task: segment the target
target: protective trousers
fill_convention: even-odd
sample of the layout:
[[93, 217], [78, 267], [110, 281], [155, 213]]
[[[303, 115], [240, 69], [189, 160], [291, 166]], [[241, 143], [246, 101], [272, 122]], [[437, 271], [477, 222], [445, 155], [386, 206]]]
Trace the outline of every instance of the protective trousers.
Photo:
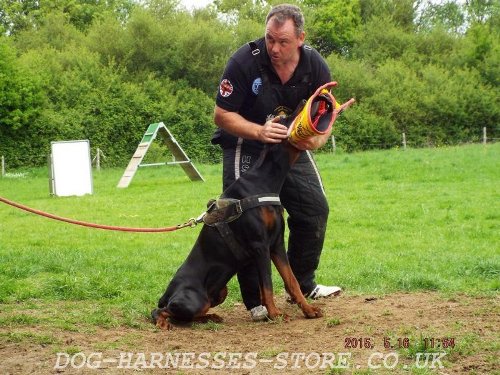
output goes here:
[[[289, 229], [288, 250], [288, 256], [290, 264], [304, 294], [311, 292], [315, 287], [315, 270], [317, 269], [324, 241], [329, 210], [321, 179], [311, 154], [307, 152], [303, 152], [288, 174], [280, 194], [281, 201], [288, 214], [287, 224]], [[253, 147], [245, 147], [245, 143], [240, 139], [235, 149], [224, 149], [223, 170], [223, 185], [225, 189], [257, 161], [260, 150]], [[248, 310], [261, 304], [258, 277], [258, 271], [254, 264], [250, 263], [241, 269], [237, 275], [244, 304]]]

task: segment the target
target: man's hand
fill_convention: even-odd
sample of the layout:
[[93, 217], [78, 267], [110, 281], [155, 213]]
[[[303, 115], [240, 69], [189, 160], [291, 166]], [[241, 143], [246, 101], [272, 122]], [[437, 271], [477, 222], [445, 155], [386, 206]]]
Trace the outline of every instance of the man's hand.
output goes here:
[[249, 121], [244, 118], [238, 113], [225, 110], [216, 105], [214, 112], [214, 123], [220, 128], [235, 136], [250, 140], [257, 140], [264, 143], [279, 143], [287, 138], [287, 127], [279, 123], [281, 119], [280, 117], [276, 117], [262, 125]]
[[288, 128], [278, 122], [282, 119], [278, 116], [268, 121], [261, 127], [258, 136], [258, 140], [264, 143], [279, 143], [288, 137]]

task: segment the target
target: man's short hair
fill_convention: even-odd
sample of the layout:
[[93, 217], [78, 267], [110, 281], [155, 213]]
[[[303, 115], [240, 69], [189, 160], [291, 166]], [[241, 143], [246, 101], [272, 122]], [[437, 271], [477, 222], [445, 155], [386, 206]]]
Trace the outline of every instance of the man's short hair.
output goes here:
[[294, 22], [296, 34], [298, 37], [304, 30], [304, 17], [299, 7], [294, 5], [288, 4], [282, 4], [275, 6], [271, 9], [266, 18], [266, 26], [270, 19], [274, 17], [273, 21], [281, 25], [290, 19]]

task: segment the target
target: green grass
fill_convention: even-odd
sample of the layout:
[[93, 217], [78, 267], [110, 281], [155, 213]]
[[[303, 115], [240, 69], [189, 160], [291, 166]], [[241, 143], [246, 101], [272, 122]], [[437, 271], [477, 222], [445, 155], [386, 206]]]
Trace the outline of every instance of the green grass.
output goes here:
[[[461, 292], [484, 295], [497, 293], [500, 286], [500, 248], [499, 244], [500, 214], [500, 143], [486, 146], [476, 145], [435, 149], [377, 151], [352, 154], [323, 154], [317, 156], [331, 208], [328, 232], [317, 277], [318, 282], [339, 284], [349, 293], [383, 294], [398, 291], [434, 290], [449, 293]], [[51, 324], [68, 326], [83, 322], [91, 326], [141, 325], [163, 292], [166, 285], [191, 248], [201, 227], [183, 229], [172, 233], [150, 234], [115, 232], [80, 227], [39, 217], [0, 203], [0, 306], [5, 315], [0, 321], [0, 325], [12, 326], [46, 321]], [[196, 165], [207, 181], [192, 183], [178, 167], [141, 168], [128, 189], [115, 188], [124, 169], [111, 169], [94, 172], [94, 194], [81, 197], [49, 197], [47, 171], [43, 169], [17, 171], [25, 174], [0, 179], [0, 196], [58, 215], [102, 224], [141, 227], [163, 227], [181, 223], [202, 213], [207, 201], [219, 194], [221, 186], [221, 165]], [[53, 306], [53, 310], [39, 311], [36, 318], [29, 316], [29, 306], [37, 307], [37, 301], [48, 302], [43, 306]], [[229, 306], [241, 298], [234, 278], [230, 284]], [[65, 313], [63, 306], [86, 300], [85, 306]], [[277, 292], [281, 290], [282, 284], [275, 272], [274, 277]], [[24, 311], [16, 310], [16, 302], [23, 302]], [[9, 311], [21, 314], [18, 318], [9, 317]]]

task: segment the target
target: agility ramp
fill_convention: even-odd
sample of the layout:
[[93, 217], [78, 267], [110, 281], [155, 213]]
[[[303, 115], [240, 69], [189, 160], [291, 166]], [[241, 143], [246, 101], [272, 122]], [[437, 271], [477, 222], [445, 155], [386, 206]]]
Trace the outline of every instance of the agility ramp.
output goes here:
[[[139, 167], [143, 167], [165, 165], [179, 165], [184, 171], [191, 181], [204, 181], [204, 179], [182, 148], [163, 122], [150, 124], [122, 176], [117, 186], [119, 188], [124, 188], [128, 187]], [[174, 161], [169, 162], [142, 164], [142, 161], [155, 138], [159, 135], [174, 157]]]

